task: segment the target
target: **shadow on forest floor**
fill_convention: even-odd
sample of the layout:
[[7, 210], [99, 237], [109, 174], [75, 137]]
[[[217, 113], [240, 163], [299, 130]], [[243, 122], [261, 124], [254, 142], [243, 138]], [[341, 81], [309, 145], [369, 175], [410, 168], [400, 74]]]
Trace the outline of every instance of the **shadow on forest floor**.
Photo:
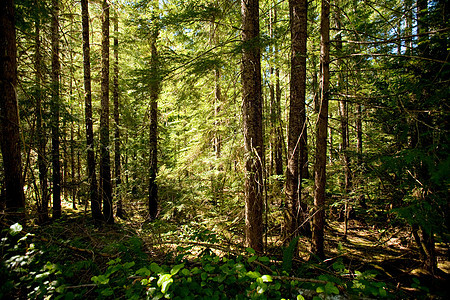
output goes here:
[[446, 299], [450, 297], [447, 285], [449, 281], [449, 264], [448, 249], [437, 244], [436, 251], [439, 271], [433, 276], [423, 269], [418, 251], [409, 232], [404, 228], [386, 228], [382, 230], [368, 226], [357, 221], [351, 219], [346, 238], [344, 238], [344, 225], [340, 222], [332, 222], [327, 225], [326, 234], [326, 246], [330, 260], [342, 257], [346, 266], [350, 269], [362, 271], [370, 268], [375, 269], [380, 273], [379, 279], [394, 285], [397, 290], [401, 290], [412, 298], [416, 298], [417, 289], [410, 288], [413, 284], [413, 278], [417, 278], [421, 285], [429, 288], [431, 298]]

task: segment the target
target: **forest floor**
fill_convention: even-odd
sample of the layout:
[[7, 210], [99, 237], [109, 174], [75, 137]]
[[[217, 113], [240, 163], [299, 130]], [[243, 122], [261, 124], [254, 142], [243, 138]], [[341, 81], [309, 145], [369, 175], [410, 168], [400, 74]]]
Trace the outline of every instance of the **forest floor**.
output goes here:
[[[189, 246], [193, 258], [206, 247], [219, 254], [246, 252], [240, 240], [239, 228], [243, 225], [242, 218], [237, 217], [227, 223], [222, 220], [203, 220], [202, 224], [198, 219], [181, 222], [177, 220], [157, 220], [151, 223], [146, 220], [143, 210], [128, 207], [128, 218], [124, 220], [117, 219], [114, 225], [93, 226], [88, 212], [81, 205], [78, 210], [66, 209], [67, 214], [63, 217], [64, 221], [30, 229], [37, 236], [49, 247], [55, 247], [61, 259], [71, 258], [74, 264], [85, 259], [91, 259], [101, 269], [106, 267], [109, 260], [122, 255], [134, 255], [130, 249], [138, 247], [135, 252], [141, 254], [140, 259], [169, 264], [184, 247]], [[420, 257], [407, 228], [399, 227], [382, 228], [354, 220], [350, 220], [346, 240], [343, 235], [344, 223], [335, 221], [327, 224], [325, 234], [327, 263], [332, 263], [338, 259], [342, 260], [349, 275], [368, 270], [377, 270], [377, 280], [388, 283], [403, 298], [450, 299], [450, 295], [447, 288], [450, 270], [449, 250], [448, 245], [437, 244], [437, 250], [439, 273], [433, 276], [421, 268]], [[301, 256], [294, 263], [301, 264], [306, 262], [309, 256], [309, 238], [300, 238], [299, 243]], [[79, 282], [91, 282], [92, 271], [87, 270], [79, 275]], [[278, 251], [281, 247], [274, 245], [266, 255], [273, 257], [282, 257], [282, 251]], [[223, 224], [237, 228], [234, 233], [224, 233]], [[219, 234], [214, 231], [221, 227]], [[130, 261], [137, 258], [129, 256]], [[270, 240], [278, 239], [271, 236]]]

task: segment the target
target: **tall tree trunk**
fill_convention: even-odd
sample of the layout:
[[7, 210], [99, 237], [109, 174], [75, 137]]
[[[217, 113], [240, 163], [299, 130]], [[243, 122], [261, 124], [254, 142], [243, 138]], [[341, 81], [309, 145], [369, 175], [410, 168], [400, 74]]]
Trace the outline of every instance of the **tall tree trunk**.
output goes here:
[[362, 106], [360, 103], [356, 103], [356, 113], [357, 111], [356, 118], [356, 124], [357, 144], [356, 142], [357, 161], [358, 167], [360, 167], [362, 163], [363, 140], [362, 137], [363, 133], [362, 124]]
[[109, 4], [107, 0], [102, 0], [102, 49], [101, 94], [101, 106], [100, 129], [100, 152], [101, 156], [100, 161], [100, 185], [101, 197], [103, 201], [103, 213], [106, 223], [114, 223], [112, 199], [112, 186], [111, 181], [110, 158], [109, 146], [110, 142], [109, 133], [109, 41], [109, 27], [110, 23], [109, 16]]
[[[42, 61], [41, 57], [40, 20], [40, 15], [37, 15], [35, 26], [35, 69], [36, 91], [36, 105], [37, 125], [36, 123], [37, 130], [38, 154], [37, 161], [39, 173], [40, 194], [40, 200], [37, 206], [38, 216], [39, 223], [44, 223], [48, 221], [49, 218], [48, 213], [48, 205], [49, 199], [48, 190], [48, 186], [46, 148], [46, 138], [45, 129], [42, 116], [45, 109], [43, 108], [41, 87], [42, 83]], [[35, 0], [35, 7], [38, 13], [39, 11], [40, 1]]]
[[[413, 133], [416, 137], [413, 148], [422, 150], [427, 156], [429, 152], [428, 147], [433, 144], [432, 129], [433, 119], [433, 115], [426, 112], [419, 112], [415, 121]], [[424, 268], [434, 275], [437, 268], [437, 260], [435, 250], [435, 242], [433, 228], [427, 228], [426, 224], [420, 224], [421, 234], [419, 248], [422, 247], [424, 256], [422, 257]], [[417, 0], [417, 32], [424, 35], [419, 37], [418, 50], [418, 55], [422, 57], [430, 57], [430, 50], [428, 41], [429, 37], [425, 33], [429, 30], [428, 19], [428, 0]], [[421, 157], [419, 162], [416, 167], [416, 176], [421, 183], [419, 188], [423, 191], [418, 201], [426, 202], [431, 206], [433, 202], [430, 195], [432, 194], [430, 181], [431, 175], [426, 158]], [[427, 106], [426, 102], [430, 93], [428, 86], [424, 86], [417, 97], [419, 102], [414, 104], [422, 109]], [[427, 76], [423, 70], [422, 76]], [[448, 50], [443, 58], [448, 55]], [[445, 6], [441, 7], [443, 10]]]
[[[348, 117], [348, 109], [347, 102], [345, 98], [341, 98], [339, 102], [339, 113], [341, 129], [341, 146], [340, 148], [344, 166], [344, 187], [345, 193], [349, 193], [351, 186], [351, 180], [350, 159], [348, 153], [349, 140]], [[341, 14], [340, 10], [339, 1], [336, 1], [337, 12], [336, 10], [335, 14], [336, 22], [336, 26], [338, 33], [335, 38], [336, 42], [335, 43], [338, 57], [342, 56], [342, 39], [340, 31], [341, 29]], [[343, 70], [343, 65], [341, 59], [337, 59], [338, 77], [338, 84], [339, 92], [342, 93], [345, 89], [344, 85]]]
[[[275, 156], [274, 160], [275, 162], [275, 174], [281, 177], [284, 173], [283, 162], [284, 153], [286, 152], [284, 138], [284, 131], [282, 119], [281, 108], [281, 98], [280, 75], [280, 70], [278, 66], [275, 69], [275, 106], [277, 119], [276, 122], [276, 126], [275, 133], [276, 131]], [[278, 54], [278, 47], [276, 43], [275, 48], [275, 59]]]
[[[220, 128], [221, 123], [219, 119], [222, 103], [222, 94], [220, 82], [221, 73], [220, 70], [220, 66], [214, 66], [214, 98], [212, 103], [214, 111], [214, 124], [213, 147], [215, 159], [215, 164], [211, 167], [216, 171], [212, 173], [211, 180], [212, 197], [213, 197], [212, 204], [217, 205], [218, 201], [221, 197], [222, 191], [222, 168], [219, 159], [221, 157], [222, 141], [221, 137]], [[217, 47], [219, 44], [219, 40], [218, 33], [219, 27], [214, 18], [210, 24], [211, 31], [210, 35], [210, 39], [211, 47]], [[218, 5], [217, 1], [214, 5]]]
[[119, 59], [118, 50], [119, 46], [118, 37], [118, 24], [119, 20], [117, 11], [115, 12], [114, 23], [114, 45], [113, 43], [114, 60], [113, 90], [114, 116], [114, 125], [115, 130], [114, 137], [114, 147], [115, 151], [114, 155], [115, 169], [115, 187], [116, 191], [115, 194], [117, 198], [117, 217], [124, 219], [125, 216], [123, 208], [122, 197], [120, 190], [121, 180], [121, 160], [120, 137], [120, 131], [119, 124], [120, 126], [119, 103]]
[[74, 146], [75, 148], [74, 133], [74, 123], [75, 122], [71, 121], [70, 130], [70, 157], [71, 173], [71, 188], [72, 204], [72, 208], [77, 210], [76, 205], [76, 194], [77, 188], [76, 190], [77, 185], [75, 179], [75, 151]]
[[[342, 159], [344, 175], [344, 191], [345, 195], [344, 212], [344, 234], [343, 238], [347, 239], [348, 223], [349, 203], [348, 194], [351, 188], [351, 181], [350, 158], [348, 154], [349, 137], [348, 122], [348, 111], [347, 100], [342, 95], [339, 104], [339, 113], [341, 129], [341, 133], [340, 156]], [[335, 45], [338, 57], [342, 56], [342, 47], [341, 24], [341, 14], [339, 1], [336, 1], [336, 6], [335, 17], [336, 27], [338, 32], [335, 38]], [[344, 89], [343, 66], [341, 59], [339, 57], [336, 62], [338, 71], [338, 93], [343, 94]]]
[[330, 5], [328, 0], [322, 0], [320, 34], [321, 32], [321, 44], [320, 42], [321, 55], [320, 59], [321, 71], [320, 103], [318, 120], [316, 128], [316, 159], [314, 169], [315, 176], [314, 189], [314, 199], [315, 213], [313, 219], [312, 246], [311, 252], [316, 256], [322, 259], [324, 258], [324, 234], [325, 212], [325, 196], [326, 174], [327, 131], [328, 121], [329, 80], [329, 23]]
[[20, 126], [16, 92], [17, 84], [17, 55], [15, 25], [15, 12], [13, 0], [2, 0], [0, 6], [0, 91], [0, 138], [5, 177], [4, 181], [6, 209], [8, 213], [15, 214], [15, 218], [19, 219], [25, 216], [25, 198], [23, 188], [20, 141], [20, 134], [19, 130]]
[[91, 76], [90, 61], [89, 27], [89, 21], [88, 0], [81, 0], [82, 16], [82, 23], [83, 31], [82, 29], [83, 41], [83, 56], [84, 78], [85, 100], [85, 118], [87, 149], [87, 166], [90, 195], [91, 209], [93, 219], [99, 221], [103, 219], [103, 216], [101, 210], [101, 203], [99, 197], [95, 166], [95, 152], [92, 112]]
[[262, 123], [261, 70], [259, 36], [259, 0], [242, 0], [241, 5], [242, 21], [243, 25], [242, 36], [243, 41], [242, 68], [243, 121], [243, 125], [246, 161], [245, 166], [246, 171], [245, 184], [245, 240], [247, 245], [257, 251], [263, 251], [263, 224], [262, 220], [263, 208], [263, 184], [262, 167], [264, 152], [263, 146]]
[[160, 79], [159, 70], [159, 64], [157, 48], [158, 29], [156, 27], [152, 33], [151, 50], [151, 66], [152, 78], [150, 94], [151, 105], [150, 112], [150, 153], [149, 200], [149, 215], [151, 220], [156, 219], [158, 211], [158, 188], [156, 179], [158, 169], [157, 158], [158, 143], [157, 145], [158, 131], [157, 123], [158, 119], [158, 99]]
[[295, 1], [289, 1], [290, 13], [291, 35], [291, 66], [290, 99], [288, 137], [288, 151], [286, 177], [286, 195], [288, 208], [286, 216], [287, 228], [288, 232], [286, 234], [289, 241], [295, 236], [299, 235], [301, 229], [299, 227], [305, 222], [307, 209], [306, 204], [301, 202], [301, 186], [302, 174], [301, 170], [306, 163], [304, 153], [306, 150], [306, 118], [305, 105], [306, 83], [306, 63], [307, 29], [307, 0]]
[[282, 186], [280, 178], [284, 174], [283, 165], [283, 144], [284, 142], [281, 115], [281, 92], [279, 76], [280, 71], [277, 65], [279, 48], [277, 41], [278, 40], [276, 28], [277, 20], [277, 7], [275, 1], [271, 10], [271, 16], [269, 26], [270, 37], [275, 40], [275, 44], [273, 47], [273, 60], [270, 67], [270, 82], [269, 86], [270, 96], [270, 122], [271, 127], [270, 138], [271, 148], [270, 146], [271, 154], [270, 168], [269, 175], [278, 175], [276, 182], [278, 192], [281, 191]]
[[52, 0], [52, 18], [51, 27], [52, 69], [51, 78], [52, 82], [51, 113], [52, 148], [52, 166], [53, 176], [52, 180], [53, 186], [53, 218], [57, 219], [61, 217], [61, 178], [60, 155], [60, 128], [59, 124], [60, 110], [60, 72], [59, 49], [59, 0]]

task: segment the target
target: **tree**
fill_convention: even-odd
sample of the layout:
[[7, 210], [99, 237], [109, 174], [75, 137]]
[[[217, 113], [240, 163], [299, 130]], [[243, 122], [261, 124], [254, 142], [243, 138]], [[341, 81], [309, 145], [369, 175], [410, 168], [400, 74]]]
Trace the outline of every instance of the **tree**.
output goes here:
[[100, 152], [101, 157], [100, 164], [100, 185], [101, 197], [103, 201], [103, 213], [106, 223], [114, 223], [112, 200], [112, 190], [110, 165], [109, 138], [109, 24], [109, 11], [110, 7], [107, 0], [102, 0], [102, 35], [101, 84], [101, 106], [100, 129]]
[[115, 175], [114, 173], [115, 181], [116, 195], [118, 199], [117, 202], [117, 217], [124, 219], [125, 215], [123, 209], [122, 196], [120, 192], [121, 178], [121, 160], [120, 137], [120, 133], [119, 96], [119, 57], [118, 53], [119, 47], [118, 37], [119, 31], [118, 33], [119, 16], [116, 10], [114, 20], [114, 44], [113, 48], [114, 58], [113, 93], [114, 115], [114, 153]]
[[251, 0], [247, 1], [243, 0], [241, 3], [242, 23], [242, 38], [243, 42], [242, 63], [242, 71], [243, 125], [245, 149], [245, 168], [246, 172], [245, 183], [245, 239], [247, 245], [257, 251], [263, 251], [263, 224], [262, 220], [263, 204], [263, 181], [262, 170], [263, 154], [262, 115], [261, 76], [261, 69], [259, 37], [259, 0]]
[[269, 175], [277, 175], [276, 185], [278, 189], [281, 189], [282, 182], [280, 179], [284, 173], [283, 162], [284, 140], [281, 101], [280, 73], [279, 60], [279, 38], [277, 22], [278, 22], [277, 15], [277, 7], [275, 0], [270, 10], [269, 27], [269, 35], [274, 41], [274, 46], [269, 48], [273, 57], [270, 62], [270, 67], [269, 71], [270, 75], [269, 86], [270, 108], [270, 158]]
[[[343, 96], [340, 97], [338, 110], [340, 121], [341, 137], [340, 150], [344, 168], [343, 167], [344, 175], [344, 192], [347, 197], [351, 187], [351, 180], [350, 159], [348, 151], [349, 141], [348, 116], [348, 110], [347, 99]], [[335, 44], [337, 55], [338, 57], [342, 56], [341, 12], [342, 13], [339, 5], [339, 1], [336, 1], [335, 19], [337, 32], [335, 39]], [[338, 93], [343, 94], [344, 92], [343, 64], [342, 60], [338, 58], [337, 61], [338, 75]], [[349, 204], [349, 200], [345, 198], [344, 211], [344, 240], [347, 235]]]
[[46, 149], [47, 140], [45, 127], [43, 123], [43, 114], [45, 113], [45, 109], [42, 104], [43, 100], [42, 93], [42, 65], [41, 42], [41, 36], [40, 32], [41, 28], [40, 4], [40, 1], [35, 0], [36, 17], [35, 24], [35, 69], [36, 91], [35, 95], [36, 103], [36, 117], [37, 139], [38, 145], [37, 152], [38, 156], [37, 160], [39, 172], [40, 196], [37, 206], [38, 214], [38, 218], [41, 223], [48, 221], [48, 205], [49, 203], [47, 166]]
[[24, 215], [25, 201], [23, 186], [20, 143], [20, 128], [18, 107], [16, 94], [17, 82], [17, 55], [15, 25], [15, 9], [13, 0], [1, 1], [0, 8], [0, 45], [0, 126], [1, 147], [5, 176], [4, 183], [6, 208], [8, 212], [15, 213], [19, 218]]
[[57, 219], [61, 217], [61, 179], [60, 156], [60, 128], [59, 124], [60, 110], [60, 73], [59, 50], [59, 0], [52, 0], [52, 11], [51, 34], [52, 69], [51, 76], [52, 85], [51, 90], [52, 93], [51, 98], [51, 124], [52, 146], [52, 166], [53, 176], [52, 180], [53, 186], [53, 218]]
[[320, 32], [321, 36], [320, 49], [320, 70], [321, 75], [319, 113], [316, 128], [316, 149], [315, 153], [316, 157], [314, 168], [314, 211], [312, 237], [312, 247], [311, 252], [316, 256], [320, 258], [324, 258], [324, 232], [325, 210], [326, 161], [328, 114], [329, 88], [329, 32], [330, 28], [329, 23], [330, 5], [327, 0], [322, 0], [321, 9], [321, 19]]
[[[307, 0], [297, 1], [290, 0], [289, 3], [290, 10], [291, 38], [291, 70], [290, 93], [289, 121], [288, 134], [288, 151], [286, 175], [286, 199], [288, 210], [286, 214], [287, 234], [289, 241], [300, 233], [301, 227], [305, 228], [307, 208], [305, 203], [301, 201], [301, 192], [302, 180], [305, 174], [301, 171], [306, 167], [307, 171], [306, 151], [306, 136], [307, 132], [306, 123], [305, 97], [306, 89], [306, 66], [307, 32]], [[303, 229], [303, 233], [308, 231]]]
[[[160, 86], [159, 63], [157, 48], [158, 29], [157, 28], [158, 24], [153, 24], [151, 36], [151, 65], [150, 102], [150, 138], [149, 143], [150, 149], [149, 190], [149, 211], [150, 219], [153, 220], [156, 218], [158, 211], [158, 188], [156, 179], [158, 168], [157, 154], [158, 146], [158, 97]], [[155, 15], [154, 17], [153, 22], [157, 22]]]
[[101, 210], [101, 205], [98, 192], [98, 187], [95, 168], [95, 155], [94, 151], [95, 147], [94, 142], [92, 111], [91, 77], [90, 60], [89, 28], [89, 21], [88, 0], [81, 0], [82, 18], [83, 51], [84, 88], [85, 104], [85, 123], [86, 131], [87, 153], [87, 166], [91, 207], [92, 216], [94, 220], [99, 221], [103, 219], [103, 216]]

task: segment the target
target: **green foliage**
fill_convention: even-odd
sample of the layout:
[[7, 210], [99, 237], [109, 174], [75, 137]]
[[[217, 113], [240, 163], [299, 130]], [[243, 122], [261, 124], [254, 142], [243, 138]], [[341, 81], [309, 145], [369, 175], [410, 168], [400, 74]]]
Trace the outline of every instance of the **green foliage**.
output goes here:
[[287, 248], [283, 250], [283, 264], [282, 266], [284, 271], [289, 272], [291, 271], [292, 267], [292, 261], [294, 256], [294, 252], [297, 250], [297, 246], [299, 238], [300, 237], [296, 237], [292, 239]]
[[22, 236], [21, 232], [23, 228], [20, 224], [16, 223], [6, 229], [2, 230], [2, 239], [0, 244], [2, 251], [2, 258], [0, 266], [0, 273], [2, 284], [0, 290], [0, 298], [8, 298], [13, 297], [15, 291], [19, 288], [28, 295], [29, 299], [42, 298], [46, 295], [58, 295], [61, 291], [61, 287], [64, 281], [61, 275], [63, 275], [61, 267], [58, 265], [46, 260], [44, 253], [32, 241], [33, 235], [28, 233]]

